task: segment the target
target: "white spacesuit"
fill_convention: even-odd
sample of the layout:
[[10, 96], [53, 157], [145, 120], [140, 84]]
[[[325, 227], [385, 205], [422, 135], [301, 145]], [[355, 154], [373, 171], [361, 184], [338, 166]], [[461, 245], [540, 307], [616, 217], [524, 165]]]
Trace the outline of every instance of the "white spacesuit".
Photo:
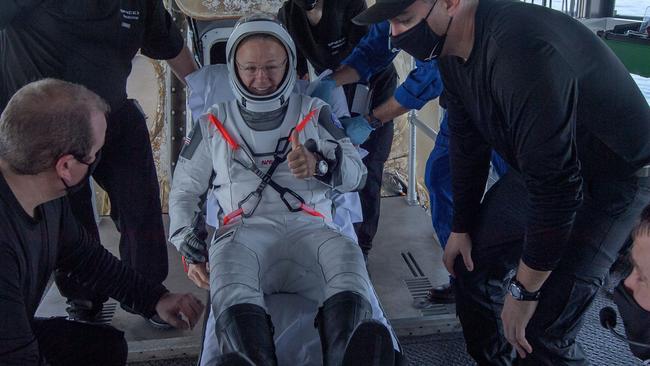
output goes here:
[[[197, 219], [201, 198], [211, 185], [223, 212], [223, 225], [209, 247], [211, 301], [216, 320], [217, 340], [223, 353], [241, 352], [257, 365], [277, 365], [273, 342], [272, 325], [265, 309], [264, 294], [279, 292], [297, 293], [322, 305], [316, 319], [322, 344], [324, 365], [389, 365], [393, 363], [393, 346], [388, 330], [379, 322], [370, 320], [371, 308], [368, 299], [372, 290], [361, 252], [357, 244], [330, 226], [332, 203], [327, 193], [331, 188], [344, 192], [358, 189], [364, 185], [366, 170], [355, 148], [334, 124], [329, 107], [319, 100], [292, 92], [295, 79], [295, 48], [288, 34], [278, 23], [263, 16], [253, 16], [242, 20], [235, 27], [227, 43], [227, 58], [231, 88], [238, 99], [215, 105], [195, 126], [181, 153], [174, 175], [169, 207], [171, 241], [185, 254], [188, 246], [200, 252], [201, 237], [197, 237]], [[253, 94], [241, 80], [235, 58], [239, 47], [258, 34], [271, 35], [285, 47], [288, 65], [281, 83], [266, 95]], [[302, 179], [296, 178], [285, 161], [298, 142], [318, 160], [318, 176]], [[299, 142], [290, 140], [291, 133], [296, 130]], [[264, 120], [264, 124], [254, 124], [255, 119]]]

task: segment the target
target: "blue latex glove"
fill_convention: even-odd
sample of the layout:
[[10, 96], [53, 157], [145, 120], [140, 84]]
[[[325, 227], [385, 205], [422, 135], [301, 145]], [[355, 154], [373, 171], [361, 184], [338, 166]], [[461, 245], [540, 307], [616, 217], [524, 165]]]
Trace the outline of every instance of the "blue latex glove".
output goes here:
[[341, 123], [343, 124], [346, 134], [354, 145], [359, 145], [366, 141], [373, 130], [370, 126], [368, 122], [362, 115], [354, 117], [341, 119]]
[[332, 92], [336, 87], [336, 82], [329, 77], [326, 77], [320, 80], [318, 84], [310, 96], [313, 97], [318, 98], [331, 105], [331, 98]]

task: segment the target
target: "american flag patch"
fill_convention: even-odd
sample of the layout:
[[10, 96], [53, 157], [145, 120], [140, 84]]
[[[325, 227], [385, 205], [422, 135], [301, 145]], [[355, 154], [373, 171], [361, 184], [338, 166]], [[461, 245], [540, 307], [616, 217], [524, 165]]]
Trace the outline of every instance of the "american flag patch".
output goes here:
[[186, 159], [191, 159], [194, 153], [198, 146], [201, 142], [202, 138], [202, 134], [200, 126], [198, 120], [189, 134], [189, 135], [183, 138], [183, 143], [181, 151], [180, 156]]

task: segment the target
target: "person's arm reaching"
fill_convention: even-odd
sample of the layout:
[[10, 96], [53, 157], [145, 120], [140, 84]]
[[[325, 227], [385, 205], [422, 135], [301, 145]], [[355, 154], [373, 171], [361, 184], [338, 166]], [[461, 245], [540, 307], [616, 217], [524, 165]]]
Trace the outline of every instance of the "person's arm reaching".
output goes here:
[[199, 69], [188, 47], [184, 45], [181, 51], [176, 57], [166, 60], [171, 69], [178, 79], [185, 84], [185, 77]]
[[384, 123], [388, 122], [412, 109], [419, 110], [428, 102], [438, 97], [442, 92], [442, 83], [437, 66], [437, 61], [424, 62], [416, 61], [416, 68], [411, 71], [405, 80], [396, 90], [393, 96], [372, 111], [372, 115], [368, 119], [373, 117]]
[[358, 82], [360, 80], [360, 76], [356, 69], [355, 69], [349, 65], [343, 65], [333, 73], [330, 77], [334, 81], [336, 86], [342, 86]]
[[[64, 198], [62, 206], [60, 237], [61, 248], [57, 258], [57, 267], [83, 286], [97, 293], [109, 296], [148, 318], [156, 314], [173, 326], [185, 329], [193, 327], [200, 316], [203, 306], [200, 301], [190, 294], [172, 294], [160, 283], [154, 284], [116, 258], [95, 240], [91, 238], [77, 222], [71, 212], [68, 202]], [[184, 316], [187, 321], [183, 320], [180, 316]]]

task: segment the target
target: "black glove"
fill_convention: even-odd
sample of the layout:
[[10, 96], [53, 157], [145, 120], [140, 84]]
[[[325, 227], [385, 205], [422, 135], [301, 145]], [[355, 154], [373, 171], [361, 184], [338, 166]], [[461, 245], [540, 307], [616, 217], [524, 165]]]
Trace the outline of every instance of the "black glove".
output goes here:
[[179, 250], [182, 256], [184, 257], [186, 262], [190, 264], [203, 263], [207, 262], [208, 253], [206, 240], [207, 236], [207, 232], [205, 228], [205, 222], [202, 214], [197, 212], [194, 217], [192, 225], [183, 229], [183, 241], [180, 246]]
[[184, 257], [186, 262], [190, 264], [203, 263], [207, 262], [207, 245], [204, 241], [199, 239], [192, 231], [188, 231], [179, 249], [180, 253]]

